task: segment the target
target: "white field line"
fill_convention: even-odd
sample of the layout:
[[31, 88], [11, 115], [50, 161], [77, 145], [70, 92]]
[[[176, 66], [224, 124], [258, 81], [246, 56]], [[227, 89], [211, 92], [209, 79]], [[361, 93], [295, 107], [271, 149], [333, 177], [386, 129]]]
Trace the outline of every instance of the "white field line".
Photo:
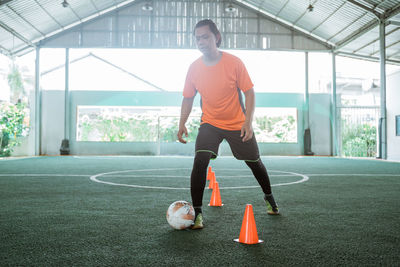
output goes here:
[[0, 174], [0, 177], [10, 177], [8, 176], [15, 177], [88, 177], [92, 175], [88, 174], [86, 175], [78, 174], [25, 174], [18, 174], [12, 173], [14, 174]]
[[8, 161], [21, 160], [34, 158], [37, 156], [27, 156], [25, 157], [0, 157], [0, 161]]
[[[187, 190], [191, 188], [162, 187], [117, 183], [107, 181], [99, 180], [98, 177], [108, 178], [129, 177], [135, 178], [136, 177], [173, 178], [185, 178], [190, 179], [189, 175], [185, 176], [179, 175], [164, 175], [160, 174], [156, 175], [146, 174], [124, 174], [122, 173], [137, 172], [146, 172], [169, 171], [185, 170], [182, 168], [166, 168], [164, 169], [152, 169], [130, 170], [108, 172], [94, 175], [86, 174], [87, 175], [81, 174], [35, 174], [23, 173], [19, 174], [13, 173], [6, 174], [2, 173], [0, 177], [90, 177], [90, 180], [100, 183], [116, 186], [120, 186], [138, 188], [154, 189], [173, 190]], [[309, 180], [309, 177], [334, 176], [353, 176], [376, 177], [400, 177], [400, 174], [370, 174], [372, 173], [364, 174], [354, 174], [350, 173], [346, 174], [342, 173], [338, 174], [302, 174], [291, 172], [273, 170], [269, 170], [270, 176], [273, 177], [301, 177], [301, 179], [297, 181], [285, 183], [273, 184], [270, 186], [283, 186], [296, 184], [305, 182]], [[217, 175], [217, 178], [235, 178], [254, 177], [251, 175], [237, 175], [233, 176], [229, 175]], [[242, 189], [259, 188], [259, 184], [254, 186], [224, 187], [220, 187], [220, 189]], [[218, 171], [247, 171], [243, 169], [218, 169]], [[272, 173], [282, 173], [280, 174], [270, 174]]]
[[398, 174], [370, 174], [372, 173], [366, 174], [354, 174], [348, 173], [350, 174], [305, 174], [308, 176], [360, 176], [377, 177], [394, 177], [399, 176], [400, 178], [400, 173]]
[[[98, 174], [90, 177], [90, 180], [99, 183], [116, 186], [120, 186], [138, 188], [156, 189], [173, 190], [189, 190], [190, 188], [165, 187], [151, 186], [147, 186], [131, 184], [116, 183], [107, 181], [99, 180], [98, 177], [104, 177], [104, 176], [108, 177], [116, 174], [120, 175], [121, 173], [134, 172], [139, 170], [124, 170], [126, 171], [116, 171]], [[289, 185], [306, 182], [309, 178], [308, 176], [301, 174], [291, 172], [279, 171], [275, 170], [275, 171], [271, 170], [270, 172], [277, 172], [289, 174], [291, 176], [299, 176], [303, 178], [299, 180], [292, 182], [276, 184], [270, 186], [282, 186]], [[220, 187], [220, 189], [242, 189], [255, 188], [259, 188], [259, 185], [255, 186], [251, 186], [231, 187]], [[169, 170], [183, 170], [181, 169], [174, 169], [168, 168], [170, 169], [162, 169], [146, 170], [146, 171]], [[232, 168], [227, 170], [233, 170]]]
[[[11, 174], [0, 173], [0, 177], [5, 177], [9, 176], [14, 177], [86, 177], [93, 176], [90, 174], [48, 174], [40, 174], [20, 173], [22, 174], [10, 173]], [[138, 177], [138, 178], [142, 177], [169, 178], [190, 178], [190, 175], [145, 175], [147, 174], [139, 175], [109, 175], [105, 174], [101, 176], [108, 175], [105, 177], [118, 178], [127, 178], [131, 177], [134, 178]], [[308, 177], [313, 176], [358, 176], [379, 177], [395, 177], [400, 176], [400, 174], [345, 174], [303, 174]], [[217, 178], [235, 178], [250, 177], [254, 177], [250, 173], [249, 175], [237, 175], [233, 176], [227, 175], [217, 175]], [[270, 177], [284, 177], [299, 176], [299, 174], [269, 174]], [[142, 169], [137, 171], [143, 171]], [[268, 172], [273, 172], [272, 170]]]

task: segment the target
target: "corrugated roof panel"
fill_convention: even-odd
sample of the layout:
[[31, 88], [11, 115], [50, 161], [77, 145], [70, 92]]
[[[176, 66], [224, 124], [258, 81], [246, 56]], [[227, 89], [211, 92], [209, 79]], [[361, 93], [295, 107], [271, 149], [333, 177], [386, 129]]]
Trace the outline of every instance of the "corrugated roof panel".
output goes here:
[[78, 19], [71, 9], [67, 7], [65, 9], [59, 2], [51, 1], [43, 1], [43, 0], [39, 2], [42, 6], [55, 20], [53, 23], [55, 27], [55, 28], [64, 27], [78, 20]]
[[378, 9], [384, 9], [382, 10], [386, 11], [390, 9], [394, 6], [400, 4], [400, 1], [398, 0], [386, 0], [382, 1], [378, 0], [374, 0], [374, 3], [378, 5]]
[[7, 50], [6, 53], [9, 53], [14, 49], [22, 46], [24, 43], [16, 37], [12, 35], [12, 34], [0, 27], [0, 43], [3, 48]]
[[379, 55], [380, 45], [379, 40], [373, 41], [377, 38], [373, 38], [371, 35], [371, 38], [365, 39], [365, 43], [369, 45], [365, 46], [361, 46], [360, 48], [357, 48], [355, 53], [359, 53], [365, 55], [376, 57], [380, 56]]
[[351, 53], [352, 53], [359, 50], [364, 46], [368, 45], [371, 41], [373, 41], [376, 36], [373, 34], [365, 34], [356, 39], [352, 42], [349, 43], [342, 48], [346, 50], [347, 51], [351, 51]]
[[378, 12], [384, 12], [384, 10], [376, 6], [382, 2], [386, 0], [355, 0], [362, 5], [363, 5], [368, 8], [373, 9]]
[[398, 45], [388, 48], [386, 53], [387, 57], [387, 58], [395, 60], [400, 60], [400, 45]]
[[51, 31], [55, 28], [51, 26], [55, 23], [54, 22], [48, 14], [38, 5], [34, 2], [34, 4], [24, 9], [20, 9], [19, 16], [20, 16], [31, 24], [34, 31], [39, 31], [35, 33], [40, 33], [40, 35], [44, 36], [47, 32]]
[[400, 27], [395, 27], [391, 28], [387, 27], [386, 30], [386, 32], [389, 34], [386, 36], [386, 40], [387, 44], [389, 44], [395, 42], [399, 42], [400, 40]]
[[400, 13], [396, 15], [391, 18], [391, 20], [400, 22]]
[[316, 3], [312, 12], [308, 12], [295, 24], [298, 26], [302, 28], [306, 29], [311, 32], [317, 30], [322, 23], [323, 23], [339, 9], [343, 3], [340, 2], [342, 1], [336, 1], [332, 3], [327, 0], [321, 0], [317, 2]]
[[307, 8], [309, 4], [309, 0], [300, 0], [296, 1], [292, 1], [285, 6], [280, 13], [279, 16], [285, 20], [291, 23], [293, 23], [298, 20], [298, 18], [304, 14], [306, 11], [307, 13]]
[[[86, 4], [87, 9], [90, 10], [90, 14], [91, 13], [103, 10], [113, 5], [114, 3], [114, 1], [106, 0], [90, 0], [92, 1], [88, 1]], [[79, 0], [78, 1], [79, 3]]]
[[38, 8], [37, 4], [33, 1], [25, 0], [14, 1], [16, 0], [12, 1], [11, 1], [6, 4], [7, 8], [17, 11], [17, 13], [21, 13], [32, 12], [32, 13], [36, 12]]
[[[145, 12], [141, 8], [146, 1], [122, 0], [67, 0], [71, 6], [64, 8], [61, 4], [62, 0], [14, 0], [0, 6], [0, 22], [19, 34], [31, 41], [38, 41], [60, 30], [86, 21], [122, 5], [126, 5], [127, 9], [121, 9], [112, 16], [131, 17], [141, 16], [131, 27], [124, 30], [123, 41], [132, 40], [132, 36], [145, 35], [149, 33], [134, 31], [150, 31], [150, 28], [141, 26], [141, 20], [146, 21], [152, 16], [157, 16], [165, 18], [157, 22], [158, 27], [164, 27], [171, 30], [163, 33], [168, 39], [166, 45], [172, 48], [175, 44], [181, 48], [183, 42], [192, 41], [182, 35], [193, 27], [200, 18], [211, 18], [220, 26], [228, 26], [234, 37], [232, 45], [239, 44], [245, 44], [252, 48], [258, 41], [254, 41], [254, 36], [248, 38], [253, 39], [245, 42], [237, 39], [240, 34], [259, 34], [257, 38], [261, 38], [265, 34], [270, 35], [271, 41], [275, 40], [272, 35], [279, 36], [280, 32], [276, 32], [276, 27], [261, 22], [257, 25], [254, 20], [258, 20], [257, 10], [274, 17], [278, 15], [277, 19], [289, 29], [295, 22], [295, 28], [310, 32], [319, 38], [337, 44], [360, 31], [366, 26], [374, 22], [375, 16], [360, 7], [345, 0], [220, 0], [149, 0], [153, 7], [153, 12]], [[400, 0], [356, 0], [360, 3], [381, 13], [399, 7]], [[361, 36], [344, 47], [349, 50], [359, 48], [371, 41], [377, 33], [372, 31]], [[3, 34], [0, 38], [0, 46], [5, 48], [13, 42], [15, 48], [23, 42], [11, 40], [12, 33], [7, 33], [3, 28]], [[223, 8], [230, 3], [238, 7], [238, 11], [232, 14], [226, 13]], [[397, 33], [387, 36], [387, 41], [392, 41], [399, 37]], [[308, 12], [307, 7], [311, 2], [314, 6], [313, 12]], [[104, 44], [109, 45], [116, 40], [104, 40]], [[389, 47], [390, 51], [395, 51], [397, 44], [393, 44], [393, 48]], [[362, 53], [367, 52], [370, 48], [366, 45]], [[400, 20], [400, 13], [392, 19]], [[300, 46], [308, 47], [305, 42]], [[171, 38], [167, 37], [169, 33]], [[133, 41], [126, 46], [131, 45]]]
[[46, 0], [46, 1], [41, 0], [40, 2], [43, 7], [57, 22], [54, 22], [54, 24], [61, 24], [63, 28], [74, 22], [78, 20], [78, 19], [71, 9], [67, 7], [67, 8], [62, 7], [62, 5], [57, 1], [50, 1]]
[[5, 41], [13, 38], [13, 35], [1, 27], [0, 28], [0, 43], [1, 43]]
[[268, 10], [271, 14], [275, 15], [279, 14], [278, 13], [286, 3], [290, 1], [291, 0], [278, 0], [276, 1], [270, 1], [272, 2], [264, 1], [260, 1], [262, 2], [261, 5], [257, 5], [261, 8]]
[[370, 23], [375, 21], [374, 16], [369, 13], [364, 12], [361, 16], [356, 17], [352, 18], [354, 20], [348, 20], [347, 23], [340, 23], [340, 27], [336, 27], [330, 31], [331, 26], [330, 26], [333, 22], [339, 18], [336, 18], [332, 21], [328, 21], [314, 32], [318, 35], [327, 36], [325, 37], [334, 43], [337, 43], [354, 34], [360, 31], [364, 26]]
[[[74, 12], [78, 15], [79, 18], [84, 19], [84, 18], [92, 15], [97, 13], [99, 11], [96, 9], [97, 3], [99, 1], [87, 1], [71, 0], [67, 0], [70, 1], [70, 8], [72, 8]], [[93, 3], [96, 3], [96, 6], [93, 5]], [[101, 10], [102, 9], [98, 10], [101, 11]]]
[[14, 50], [16, 50], [20, 49], [26, 45], [23, 41], [12, 35], [8, 32], [0, 28], [0, 33], [1, 39], [0, 37], [1, 46], [11, 52]]
[[358, 46], [355, 51], [356, 52], [360, 51], [364, 49], [371, 51], [372, 54], [375, 50], [376, 52], [376, 48], [379, 48], [379, 33], [377, 32], [375, 32], [379, 29], [377, 28], [375, 29], [367, 34], [366, 34], [359, 38], [355, 44], [356, 45]]
[[322, 36], [327, 39], [329, 39], [333, 36], [337, 35], [340, 32], [347, 28], [352, 24], [357, 23], [356, 19], [363, 15], [365, 11], [358, 9], [350, 9], [348, 4], [345, 4], [339, 9], [330, 17], [317, 29], [315, 31], [316, 34]]
[[375, 22], [376, 21], [375, 16], [374, 16], [369, 13], [365, 12], [363, 15], [355, 20], [346, 27], [342, 29], [330, 37], [333, 42], [335, 43], [339, 42], [349, 36], [359, 31], [363, 26], [368, 25]]
[[[379, 40], [375, 40], [379, 37], [379, 30], [377, 26], [374, 30], [366, 34], [359, 38], [354, 42], [349, 44], [341, 49], [349, 53], [353, 53], [370, 57], [379, 58], [380, 54], [379, 49], [380, 51], [380, 45]], [[400, 54], [397, 54], [396, 51], [400, 50], [400, 31], [395, 31], [394, 33], [390, 34], [386, 37], [386, 58], [393, 60], [400, 60]]]
[[10, 28], [23, 36], [28, 39], [33, 38], [39, 34], [33, 30], [31, 26], [22, 19], [16, 15], [13, 11], [6, 7], [2, 7], [0, 10], [0, 21], [4, 23]]
[[389, 57], [396, 57], [400, 59], [400, 27], [397, 27], [395, 31], [387, 36], [386, 39], [386, 44], [387, 48], [386, 55]]

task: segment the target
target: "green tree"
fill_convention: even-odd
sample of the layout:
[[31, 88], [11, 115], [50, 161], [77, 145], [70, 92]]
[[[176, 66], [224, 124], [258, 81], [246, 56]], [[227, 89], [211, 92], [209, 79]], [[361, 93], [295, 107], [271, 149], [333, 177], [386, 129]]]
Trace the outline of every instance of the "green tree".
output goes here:
[[25, 82], [32, 83], [31, 79], [24, 79], [22, 72], [18, 65], [13, 61], [9, 67], [9, 71], [7, 76], [8, 84], [10, 88], [11, 98], [10, 96], [11, 103], [0, 103], [0, 156], [9, 156], [13, 150], [13, 148], [21, 143], [21, 137], [27, 136], [29, 131], [29, 110], [27, 107], [28, 104], [26, 100], [26, 91], [24, 86]]
[[10, 156], [11, 152], [12, 152], [14, 147], [20, 144], [20, 137], [27, 136], [29, 129], [25, 120], [27, 112], [27, 109], [25, 108], [25, 104], [21, 103], [15, 104], [5, 103], [0, 104], [0, 156]]
[[377, 132], [376, 127], [368, 124], [357, 125], [355, 126], [344, 123], [343, 127], [342, 146], [342, 152], [344, 156], [361, 157], [376, 157], [376, 141], [377, 137], [376, 132]]

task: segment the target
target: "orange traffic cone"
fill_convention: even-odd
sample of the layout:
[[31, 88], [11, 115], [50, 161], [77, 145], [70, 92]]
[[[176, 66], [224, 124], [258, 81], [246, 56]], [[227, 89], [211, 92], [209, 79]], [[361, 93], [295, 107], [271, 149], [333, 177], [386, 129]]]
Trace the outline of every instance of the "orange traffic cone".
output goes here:
[[212, 189], [214, 188], [214, 184], [216, 181], [215, 173], [213, 172], [211, 172], [210, 177], [209, 185], [208, 189]]
[[221, 199], [219, 188], [219, 184], [215, 180], [210, 202], [208, 205], [209, 206], [223, 206]]
[[251, 204], [247, 204], [246, 207], [245, 213], [243, 219], [239, 239], [235, 239], [233, 240], [240, 243], [249, 244], [255, 244], [263, 242], [263, 240], [259, 240], [258, 237], [255, 220], [254, 218], [253, 209]]
[[211, 176], [212, 168], [211, 166], [208, 167], [207, 180], [210, 180]]

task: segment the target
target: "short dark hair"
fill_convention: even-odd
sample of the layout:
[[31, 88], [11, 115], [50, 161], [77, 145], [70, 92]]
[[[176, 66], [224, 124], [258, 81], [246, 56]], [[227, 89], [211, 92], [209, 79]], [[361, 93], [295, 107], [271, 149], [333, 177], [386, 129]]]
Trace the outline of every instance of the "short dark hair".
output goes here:
[[219, 40], [217, 42], [217, 47], [220, 47], [222, 37], [221, 39], [221, 35], [220, 32], [218, 29], [216, 25], [212, 20], [208, 19], [204, 19], [204, 20], [199, 21], [196, 25], [194, 29], [194, 31], [198, 28], [203, 26], [207, 26], [208, 25], [211, 31], [218, 39], [219, 36]]

